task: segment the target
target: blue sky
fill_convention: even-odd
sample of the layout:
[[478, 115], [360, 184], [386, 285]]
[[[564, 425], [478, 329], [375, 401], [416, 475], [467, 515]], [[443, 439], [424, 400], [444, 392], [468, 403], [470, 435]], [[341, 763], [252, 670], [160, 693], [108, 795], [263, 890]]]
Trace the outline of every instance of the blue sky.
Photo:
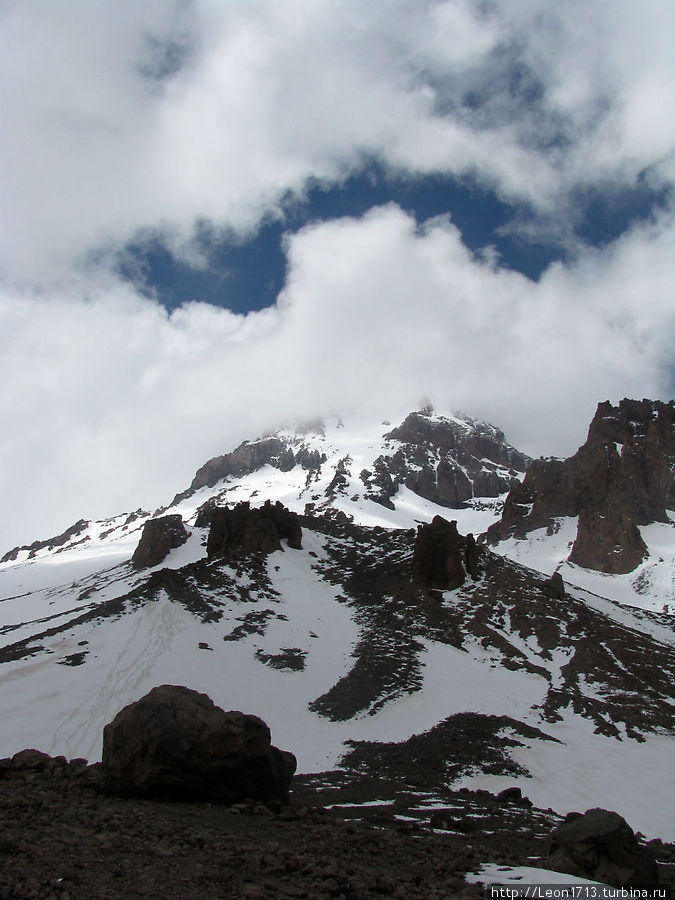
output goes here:
[[503, 268], [514, 270], [536, 281], [553, 261], [569, 261], [580, 246], [601, 248], [669, 206], [672, 189], [666, 184], [653, 185], [641, 173], [631, 185], [585, 187], [573, 195], [574, 211], [568, 234], [519, 234], [515, 224], [537, 219], [529, 205], [502, 201], [496, 193], [472, 178], [436, 174], [420, 176], [404, 173], [389, 175], [384, 167], [373, 162], [338, 183], [313, 183], [303, 191], [302, 200], [289, 200], [276, 214], [263, 221], [251, 236], [223, 235], [203, 228], [200, 238], [207, 262], [196, 267], [174, 256], [160, 235], [142, 236], [120, 251], [119, 273], [170, 310], [189, 301], [198, 300], [243, 313], [273, 305], [284, 284], [286, 273], [285, 239], [307, 224], [363, 215], [370, 209], [392, 203], [407, 211], [419, 225], [438, 216], [448, 216], [460, 231], [463, 244], [479, 257], [490, 250]]
[[529, 454], [569, 454], [581, 443], [598, 401], [628, 396], [673, 397], [675, 349], [675, 110], [674, 7], [670, 0], [546, 3], [536, 0], [397, 0], [391, 5], [362, 0], [156, 0], [119, 2], [11, 0], [0, 7], [0, 110], [4, 134], [0, 149], [0, 488], [13, 517], [1, 527], [0, 546], [58, 531], [77, 519], [162, 503], [184, 486], [204, 460], [281, 423], [337, 412], [346, 417], [391, 418], [430, 398], [439, 410], [461, 409], [492, 421]]

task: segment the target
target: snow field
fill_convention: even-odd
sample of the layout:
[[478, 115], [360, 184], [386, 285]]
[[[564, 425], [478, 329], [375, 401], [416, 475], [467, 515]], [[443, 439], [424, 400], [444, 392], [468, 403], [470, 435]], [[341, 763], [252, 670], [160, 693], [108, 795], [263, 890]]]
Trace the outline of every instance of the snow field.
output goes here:
[[643, 832], [647, 838], [660, 837], [664, 840], [675, 841], [675, 780], [673, 776], [675, 757], [672, 736], [649, 735], [643, 743], [628, 739], [619, 740], [594, 733], [592, 722], [566, 711], [562, 722], [540, 724], [541, 729], [562, 743], [522, 740], [523, 746], [512, 751], [513, 758], [530, 772], [531, 777], [473, 776], [461, 780], [456, 786], [477, 789], [484, 788], [496, 793], [507, 787], [516, 786], [540, 808], [551, 808], [562, 815], [570, 811], [583, 812], [590, 808], [602, 807], [618, 812], [634, 830]]

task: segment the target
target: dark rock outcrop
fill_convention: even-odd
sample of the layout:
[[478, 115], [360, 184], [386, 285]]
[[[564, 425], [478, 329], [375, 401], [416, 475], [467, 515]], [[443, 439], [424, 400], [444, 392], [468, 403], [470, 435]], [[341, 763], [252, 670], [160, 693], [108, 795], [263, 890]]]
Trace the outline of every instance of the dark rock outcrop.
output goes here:
[[149, 520], [144, 525], [142, 535], [131, 561], [133, 566], [138, 569], [152, 567], [161, 563], [172, 549], [179, 547], [186, 542], [189, 536], [182, 519], [178, 513]]
[[366, 471], [361, 476], [369, 491], [366, 496], [386, 506], [391, 504], [391, 498], [402, 484], [426, 499], [448, 508], [460, 508], [475, 496], [495, 497], [508, 491], [526, 469], [531, 460], [506, 442], [503, 432], [487, 423], [468, 419], [463, 421], [437, 416], [427, 409], [409, 414], [403, 422], [384, 436], [388, 440], [402, 444], [390, 455], [382, 455], [375, 461], [373, 473]]
[[18, 770], [41, 771], [47, 768], [52, 758], [46, 753], [37, 749], [27, 748], [14, 754], [11, 760], [13, 768]]
[[269, 728], [260, 718], [236, 711], [225, 712], [214, 704], [208, 696], [181, 686], [163, 685], [152, 689], [146, 696], [122, 709], [104, 729], [102, 766], [103, 788], [108, 793], [126, 796], [162, 797], [202, 800], [229, 804], [248, 798], [261, 801], [285, 800], [296, 765], [295, 756], [272, 746]]
[[579, 516], [578, 533], [569, 558], [571, 562], [612, 574], [631, 572], [648, 553], [637, 527], [652, 522], [668, 522], [666, 509], [675, 509], [675, 402], [624, 400], [616, 408], [608, 402], [599, 404], [585, 444], [568, 460], [541, 459], [532, 463], [522, 483], [513, 486], [506, 501], [501, 521], [488, 528], [487, 540], [494, 544], [508, 537], [524, 538], [529, 532], [541, 528], [553, 529], [557, 518]]
[[210, 511], [210, 529], [207, 544], [207, 556], [213, 557], [239, 553], [258, 552], [269, 554], [277, 550], [283, 549], [281, 541], [285, 540], [291, 549], [301, 549], [302, 531], [298, 517], [279, 502], [273, 504], [269, 500], [260, 508], [251, 508], [249, 502], [243, 502], [232, 508], [221, 506]]
[[269, 464], [274, 460], [278, 460], [278, 467], [285, 469], [288, 464], [285, 444], [280, 438], [270, 437], [251, 443], [245, 442], [240, 445], [232, 452], [209, 460], [198, 470], [190, 486], [190, 492], [205, 486], [212, 487], [220, 480], [228, 476], [240, 477], [255, 471], [264, 465]]
[[467, 577], [464, 565], [464, 554], [466, 541], [458, 533], [456, 521], [450, 522], [437, 515], [431, 523], [418, 526], [412, 564], [412, 579], [414, 583], [431, 590], [452, 590], [461, 586]]
[[658, 871], [655, 857], [650, 850], [640, 844], [631, 828], [618, 813], [599, 808], [587, 810], [584, 815], [572, 814], [552, 833], [550, 841], [551, 854], [541, 862], [542, 867], [620, 887], [658, 884]]
[[583, 508], [579, 515], [576, 540], [568, 557], [569, 561], [581, 566], [611, 574], [632, 572], [649, 553], [643, 540], [639, 529], [628, 513], [618, 505], [616, 497], [597, 508]]
[[464, 564], [467, 572], [474, 581], [480, 576], [480, 566], [479, 559], [480, 555], [476, 541], [472, 533], [468, 533], [466, 537], [464, 549]]
[[202, 487], [212, 487], [223, 479], [230, 477], [239, 478], [258, 470], [266, 465], [270, 465], [282, 471], [290, 471], [296, 464], [309, 471], [320, 468], [326, 457], [315, 450], [311, 450], [302, 443], [298, 446], [293, 445], [284, 437], [263, 437], [255, 442], [244, 442], [231, 452], [208, 460], [197, 472], [189, 488], [174, 498], [172, 505], [191, 495]]
[[564, 599], [566, 595], [564, 581], [559, 572], [554, 572], [550, 577], [543, 582], [542, 589], [546, 596], [556, 599]]

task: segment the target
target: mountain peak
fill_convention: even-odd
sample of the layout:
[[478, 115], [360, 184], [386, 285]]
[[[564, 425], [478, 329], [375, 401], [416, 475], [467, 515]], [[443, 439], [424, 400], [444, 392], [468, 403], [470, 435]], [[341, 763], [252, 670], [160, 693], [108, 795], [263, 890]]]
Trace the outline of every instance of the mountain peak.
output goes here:
[[[481, 499], [496, 500], [522, 477], [530, 459], [507, 443], [502, 430], [465, 415], [440, 415], [428, 407], [408, 414], [400, 424], [392, 429], [389, 421], [367, 427], [348, 426], [340, 419], [309, 423], [299, 428], [279, 430], [250, 442], [246, 441], [233, 450], [206, 462], [197, 472], [188, 490], [174, 497], [173, 507], [201, 491], [220, 491], [228, 502], [256, 495], [262, 488], [257, 482], [264, 478], [265, 491], [279, 491], [274, 496], [298, 511], [340, 513], [359, 520], [365, 509], [373, 515], [372, 503], [394, 512], [401, 487], [418, 497], [440, 507], [462, 509]], [[471, 526], [467, 530], [484, 531], [485, 521]]]
[[501, 520], [488, 529], [487, 538], [493, 544], [513, 538], [522, 539], [541, 528], [551, 535], [560, 527], [561, 520], [577, 518], [576, 534], [567, 558], [570, 563], [608, 574], [632, 573], [648, 557], [648, 549], [638, 527], [671, 521], [666, 510], [675, 510], [675, 403], [644, 399], [640, 401], [624, 399], [615, 407], [608, 401], [599, 404], [589, 428], [587, 440], [572, 457], [565, 460], [544, 459], [533, 462], [522, 483], [515, 484], [506, 500]]

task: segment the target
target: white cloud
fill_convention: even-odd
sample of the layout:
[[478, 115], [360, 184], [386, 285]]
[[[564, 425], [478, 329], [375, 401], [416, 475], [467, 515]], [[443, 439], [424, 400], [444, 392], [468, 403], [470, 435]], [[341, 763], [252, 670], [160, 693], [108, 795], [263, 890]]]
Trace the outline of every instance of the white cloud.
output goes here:
[[308, 227], [289, 241], [290, 275], [278, 307], [244, 317], [202, 304], [191, 304], [170, 315], [116, 283], [100, 283], [92, 301], [75, 292], [40, 297], [3, 294], [0, 416], [2, 493], [12, 515], [3, 522], [3, 543], [8, 545], [59, 529], [80, 516], [103, 516], [139, 505], [158, 506], [188, 484], [195, 469], [206, 459], [283, 420], [331, 411], [382, 416], [382, 410], [413, 408], [426, 393], [440, 408], [463, 408], [496, 422], [516, 445], [535, 453], [571, 452], [581, 443], [598, 399], [663, 394], [663, 364], [673, 358], [675, 250], [672, 227], [640, 228], [607, 251], [586, 254], [575, 267], [554, 266], [538, 284], [471, 258], [453, 225], [440, 219], [422, 231], [396, 206], [375, 209], [361, 220], [347, 219]]
[[[122, 246], [139, 228], [162, 228], [186, 241], [197, 219], [248, 230], [289, 191], [301, 192], [308, 177], [336, 178], [356, 165], [368, 153], [407, 171], [469, 172], [508, 195], [560, 212], [565, 190], [579, 181], [617, 177], [630, 181], [646, 166], [672, 178], [675, 115], [672, 85], [675, 67], [669, 39], [675, 28], [675, 11], [669, 2], [572, 2], [562, 6], [522, 0], [487, 8], [468, 0], [375, 4], [361, 0], [299, 0], [219, 3], [212, 0], [102, 3], [70, 0], [66, 6], [23, 0], [4, 4], [0, 14], [3, 141], [0, 182], [4, 205], [0, 268], [13, 280], [49, 284], [68, 275], [73, 264], [101, 245]], [[510, 83], [525, 74], [540, 93], [537, 101], [524, 103]], [[463, 104], [469, 92], [482, 100], [474, 110]], [[544, 147], [536, 142], [556, 136], [566, 144]]]
[[566, 453], [579, 445], [598, 399], [665, 395], [672, 387], [674, 226], [666, 212], [601, 252], [581, 249], [574, 264], [553, 266], [538, 284], [469, 255], [453, 225], [441, 219], [421, 229], [396, 207], [374, 210], [362, 220], [327, 221], [289, 239], [289, 279], [277, 307], [244, 318], [197, 302], [170, 314], [109, 275], [80, 264], [102, 248], [119, 249], [143, 228], [166, 234], [174, 250], [198, 261], [198, 248], [189, 242], [197, 221], [219, 229], [252, 230], [288, 192], [302, 194], [308, 178], [340, 179], [372, 155], [403, 173], [467, 173], [515, 201], [526, 200], [541, 212], [552, 235], [565, 233], [572, 189], [587, 185], [631, 185], [644, 169], [655, 179], [675, 180], [675, 60], [671, 49], [675, 9], [670, 2], [510, 0], [502, 5], [458, 0], [402, 0], [390, 5], [358, 0], [232, 0], [122, 0], [118, 2], [10, 0], [0, 6], [1, 153], [0, 290], [0, 478], [6, 514], [0, 546], [57, 530], [82, 515], [103, 515], [132, 506], [160, 504], [188, 482], [198, 464], [280, 419], [335, 410], [412, 406], [426, 393], [440, 406], [464, 407], [504, 427], [512, 441], [535, 453]]

